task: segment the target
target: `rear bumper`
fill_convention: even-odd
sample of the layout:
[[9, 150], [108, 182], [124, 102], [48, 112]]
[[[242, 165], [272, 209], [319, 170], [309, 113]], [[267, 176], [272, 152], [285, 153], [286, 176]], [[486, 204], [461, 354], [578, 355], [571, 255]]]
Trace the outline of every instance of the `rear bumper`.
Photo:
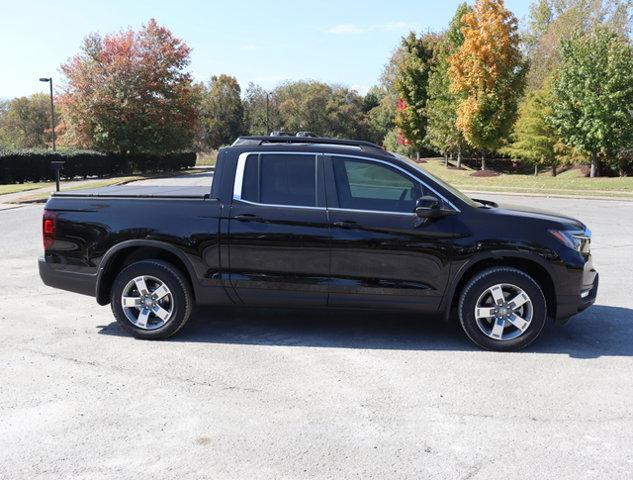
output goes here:
[[64, 290], [94, 297], [96, 290], [97, 275], [93, 274], [89, 274], [57, 269], [45, 261], [44, 257], [40, 257], [38, 261], [40, 277], [45, 285]]
[[579, 295], [567, 296], [559, 296], [557, 300], [556, 323], [559, 324], [563, 324], [572, 316], [586, 309], [595, 303], [599, 285], [599, 274], [593, 270], [592, 271], [591, 283], [585, 283], [580, 291]]

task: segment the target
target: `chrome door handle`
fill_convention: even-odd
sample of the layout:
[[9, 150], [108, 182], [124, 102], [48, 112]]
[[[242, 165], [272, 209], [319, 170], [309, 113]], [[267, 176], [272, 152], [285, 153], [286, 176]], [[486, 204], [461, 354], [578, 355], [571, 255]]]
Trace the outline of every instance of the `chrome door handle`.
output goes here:
[[253, 214], [239, 214], [241, 215], [236, 215], [233, 220], [244, 221], [259, 221], [262, 219], [261, 218]]
[[333, 223], [334, 226], [337, 227], [341, 228], [350, 229], [358, 227], [358, 223], [354, 221], [338, 221]]

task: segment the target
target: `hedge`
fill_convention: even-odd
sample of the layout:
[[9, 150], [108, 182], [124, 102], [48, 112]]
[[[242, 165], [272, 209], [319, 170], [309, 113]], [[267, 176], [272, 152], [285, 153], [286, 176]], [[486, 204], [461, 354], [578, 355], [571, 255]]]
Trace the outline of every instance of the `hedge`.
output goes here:
[[126, 174], [171, 171], [193, 167], [196, 162], [196, 152], [184, 152], [161, 154], [124, 154], [106, 153], [91, 151], [70, 151], [60, 152], [32, 151], [6, 151], [0, 152], [0, 184], [44, 181], [54, 179], [54, 171], [51, 166], [51, 161], [65, 161], [61, 174], [63, 178], [85, 177], [94, 176], [100, 177]]

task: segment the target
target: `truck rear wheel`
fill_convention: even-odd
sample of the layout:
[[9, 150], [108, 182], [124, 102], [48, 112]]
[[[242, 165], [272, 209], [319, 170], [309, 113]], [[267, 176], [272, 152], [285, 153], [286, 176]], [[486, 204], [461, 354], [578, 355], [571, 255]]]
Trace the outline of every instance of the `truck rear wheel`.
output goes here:
[[508, 267], [498, 267], [484, 270], [470, 279], [463, 289], [458, 307], [460, 323], [467, 336], [480, 347], [491, 350], [512, 351], [524, 348], [535, 340], [541, 333], [547, 321], [547, 313], [546, 300], [542, 290], [534, 279], [520, 270]]
[[193, 299], [190, 287], [184, 275], [175, 267], [169, 263], [157, 260], [144, 260], [129, 265], [120, 272], [114, 281], [111, 291], [111, 305], [113, 313], [119, 325], [135, 337], [145, 339], [163, 339], [172, 336], [182, 328], [190, 317], [193, 306]]

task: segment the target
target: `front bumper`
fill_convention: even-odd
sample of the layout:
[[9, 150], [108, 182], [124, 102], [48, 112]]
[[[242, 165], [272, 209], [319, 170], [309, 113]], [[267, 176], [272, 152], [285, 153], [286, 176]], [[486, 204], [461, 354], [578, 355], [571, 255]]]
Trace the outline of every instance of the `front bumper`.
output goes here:
[[568, 296], [558, 296], [557, 300], [556, 321], [557, 324], [564, 324], [572, 316], [586, 309], [595, 303], [599, 285], [599, 274], [592, 269], [591, 281], [590, 283], [584, 283], [578, 295]]
[[52, 266], [54, 264], [47, 263], [44, 257], [39, 257], [38, 262], [40, 277], [45, 285], [56, 288], [94, 297], [96, 290], [97, 275], [58, 269]]

